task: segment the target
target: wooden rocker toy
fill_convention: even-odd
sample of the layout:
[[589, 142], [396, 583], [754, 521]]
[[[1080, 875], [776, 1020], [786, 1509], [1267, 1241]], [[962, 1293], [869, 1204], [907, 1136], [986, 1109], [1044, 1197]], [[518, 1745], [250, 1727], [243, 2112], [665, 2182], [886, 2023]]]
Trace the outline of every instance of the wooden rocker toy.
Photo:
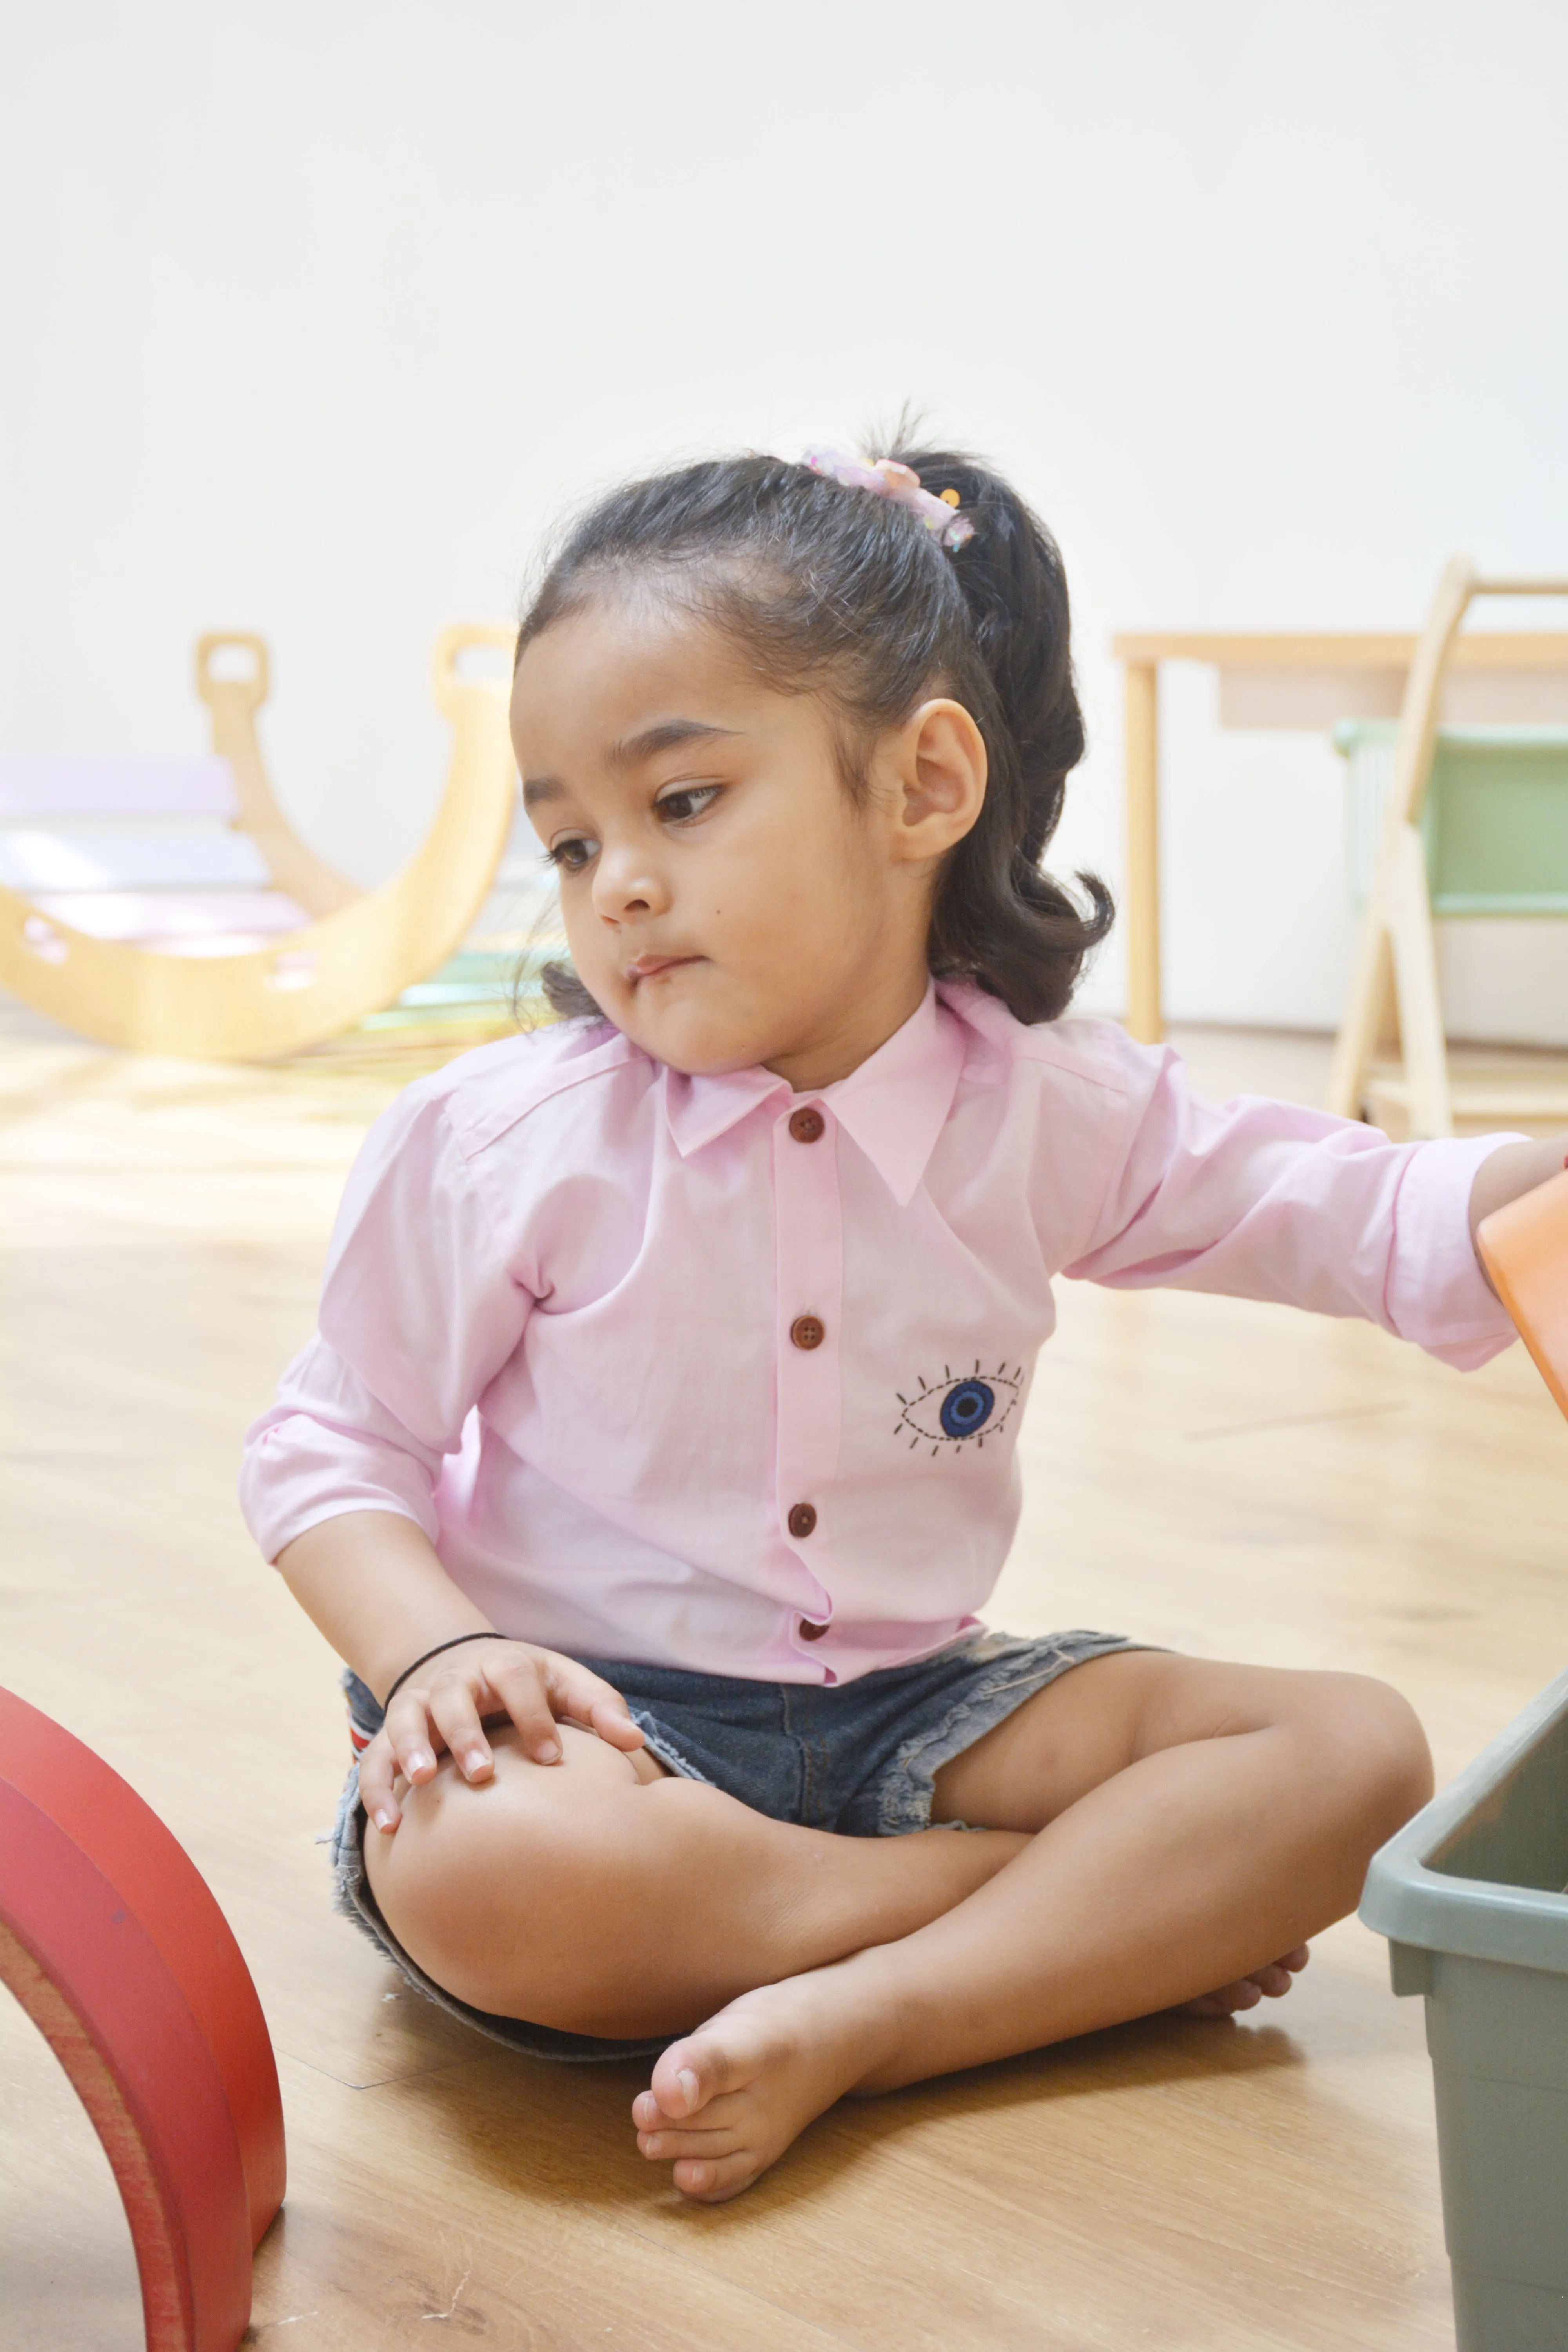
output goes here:
[[250, 2320], [253, 2251], [278, 2212], [285, 2189], [284, 2126], [272, 2045], [249, 1972], [214, 1895], [163, 1822], [104, 1761], [51, 1719], [10, 1693], [0, 1690], [0, 1979], [45, 2036], [84, 2105], [110, 2163], [129, 2221], [142, 2289], [147, 2352], [236, 2352]]
[[[1438, 724], [1447, 660], [1469, 605], [1477, 596], [1568, 596], [1567, 579], [1482, 579], [1463, 555], [1446, 566], [1412, 661], [1396, 730], [1385, 721], [1347, 721], [1335, 731], [1336, 745], [1351, 761], [1352, 856], [1357, 830], [1376, 827], [1349, 1003], [1336, 1048], [1327, 1108], [1343, 1118], [1363, 1117], [1371, 1089], [1405, 1112], [1413, 1137], [1451, 1136], [1456, 1119], [1553, 1121], [1568, 1116], [1568, 1094], [1560, 1081], [1456, 1081], [1449, 1069], [1436, 956], [1434, 918], [1568, 917], [1568, 729], [1517, 726], [1448, 728]], [[1400, 1061], [1374, 1070], [1374, 1055], [1395, 1043]]]
[[[214, 757], [200, 761], [0, 761], [0, 984], [37, 1010], [103, 1044], [171, 1055], [266, 1060], [324, 1043], [417, 990], [461, 948], [497, 877], [518, 804], [503, 678], [464, 675], [458, 665], [470, 647], [511, 650], [516, 632], [505, 624], [477, 624], [444, 629], [434, 649], [434, 699], [453, 730], [447, 784], [430, 831], [412, 861], [385, 886], [363, 893], [316, 857], [294, 834], [271, 792], [258, 738], [255, 718], [269, 689], [267, 644], [249, 633], [208, 634], [196, 645], [196, 688], [210, 712]], [[247, 659], [247, 675], [220, 675], [216, 657]]]

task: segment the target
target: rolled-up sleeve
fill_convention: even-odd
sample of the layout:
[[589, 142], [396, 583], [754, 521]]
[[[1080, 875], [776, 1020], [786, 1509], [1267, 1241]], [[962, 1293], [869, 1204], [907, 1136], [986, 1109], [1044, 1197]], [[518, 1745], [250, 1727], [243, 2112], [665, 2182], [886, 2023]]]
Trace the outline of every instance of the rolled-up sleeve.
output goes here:
[[1331, 1316], [1364, 1318], [1462, 1370], [1483, 1364], [1513, 1339], [1513, 1326], [1480, 1273], [1468, 1234], [1468, 1201], [1477, 1167], [1509, 1136], [1395, 1144], [1373, 1129], [1299, 1106], [1247, 1096], [1217, 1105], [1193, 1095], [1176, 1055], [1123, 1040], [1115, 1051], [1127, 1082], [1125, 1121], [1090, 1245], [1063, 1272], [1117, 1287], [1167, 1286], [1285, 1302]]
[[445, 1456], [459, 1450], [468, 1414], [521, 1341], [533, 1299], [526, 1285], [513, 1276], [439, 1095], [415, 1087], [372, 1129], [351, 1173], [329, 1254], [317, 1336], [286, 1370], [275, 1403], [247, 1433], [240, 1483], [241, 1507], [252, 1533], [268, 1560], [313, 1524], [359, 1508], [393, 1511], [416, 1521], [434, 1539], [437, 1528], [433, 1491]]

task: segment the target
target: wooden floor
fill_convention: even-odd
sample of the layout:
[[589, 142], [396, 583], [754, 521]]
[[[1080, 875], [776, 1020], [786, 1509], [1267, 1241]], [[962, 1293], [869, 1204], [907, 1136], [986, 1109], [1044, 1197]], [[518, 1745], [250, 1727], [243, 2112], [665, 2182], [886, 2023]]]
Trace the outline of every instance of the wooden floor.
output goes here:
[[[258, 2259], [252, 2343], [299, 2352], [389, 2352], [460, 2337], [527, 2352], [1011, 2352], [1011, 2347], [1219, 2352], [1415, 2352], [1452, 2345], [1420, 2005], [1390, 1997], [1382, 1944], [1351, 1922], [1323, 1938], [1300, 1990], [1253, 2024], [1159, 2020], [831, 2115], [747, 2198], [714, 2211], [686, 2207], [637, 2156], [626, 2113], [638, 2071], [552, 2068], [477, 2041], [411, 1993], [329, 1909], [321, 1850], [345, 1756], [333, 1659], [248, 1544], [232, 1494], [239, 1433], [310, 1327], [321, 1255], [343, 1168], [390, 1083], [361, 1070], [248, 1072], [128, 1061], [13, 1014], [0, 1043], [8, 1111], [1, 1168], [5, 1680], [96, 1747], [163, 1814], [216, 1888], [254, 1969], [279, 2053], [290, 2139], [290, 2197]], [[1363, 1668], [1394, 1679], [1420, 1707], [1446, 1776], [1472, 1754], [1568, 1657], [1561, 1523], [1568, 1436], [1520, 1350], [1465, 1381], [1373, 1331], [1203, 1297], [1102, 1295], [1067, 1285], [1026, 1428], [1027, 1514], [992, 1616], [1019, 1633], [1093, 1623], [1215, 1655]], [[0, 2016], [0, 2339], [15, 2352], [106, 2352], [141, 2343], [128, 2240], [98, 2147], [43, 2046], [14, 2009]], [[1205, 1033], [1188, 1041], [1204, 1081], [1317, 1096], [1326, 1055], [1316, 1042]]]

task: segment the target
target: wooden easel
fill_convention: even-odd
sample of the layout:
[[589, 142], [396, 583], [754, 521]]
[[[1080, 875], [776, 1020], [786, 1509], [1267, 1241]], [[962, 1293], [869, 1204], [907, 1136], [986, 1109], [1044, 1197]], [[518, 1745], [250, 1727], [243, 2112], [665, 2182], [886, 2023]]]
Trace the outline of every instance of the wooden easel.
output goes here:
[[[1448, 1068], [1426, 861], [1420, 820], [1433, 770], [1442, 686], [1450, 652], [1470, 604], [1479, 595], [1568, 595], [1568, 579], [1482, 580], [1468, 558], [1456, 555], [1444, 570], [1407, 675], [1376, 873], [1365, 906], [1345, 1019], [1339, 1034], [1327, 1108], [1344, 1118], [1362, 1116], [1374, 1055], [1392, 1045], [1403, 1063], [1400, 1077], [1384, 1089], [1402, 1097], [1413, 1137], [1452, 1135], [1457, 1109], [1462, 1116], [1469, 1106], [1457, 1097]], [[1489, 1086], [1485, 1094], [1484, 1116], [1507, 1119], [1510, 1108]], [[1538, 1116], [1534, 1099], [1528, 1109], [1514, 1108], [1512, 1116]]]

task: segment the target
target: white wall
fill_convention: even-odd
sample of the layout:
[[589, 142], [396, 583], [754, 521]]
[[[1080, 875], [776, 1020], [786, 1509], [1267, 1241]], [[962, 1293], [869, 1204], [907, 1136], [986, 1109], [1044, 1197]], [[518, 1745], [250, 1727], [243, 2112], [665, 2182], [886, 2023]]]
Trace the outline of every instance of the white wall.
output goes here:
[[[799, 5], [500, 1], [57, 1], [8, 15], [0, 74], [5, 334], [0, 377], [0, 750], [196, 748], [186, 648], [204, 625], [251, 625], [274, 640], [277, 695], [268, 736], [284, 797], [319, 847], [367, 881], [407, 854], [434, 802], [443, 740], [425, 686], [428, 642], [446, 618], [510, 614], [541, 532], [565, 502], [637, 466], [718, 446], [841, 439], [908, 397], [1011, 468], [1058, 529], [1074, 583], [1093, 753], [1076, 790], [1065, 849], [1119, 871], [1119, 705], [1106, 640], [1115, 625], [1413, 625], [1444, 555], [1461, 545], [1499, 569], [1560, 569], [1568, 559], [1565, 84], [1568, 9], [1552, 0], [803, 0]], [[1218, 735], [1210, 685], [1194, 672], [1171, 697], [1169, 999], [1178, 1015], [1318, 1025], [1336, 1018], [1349, 933], [1340, 866], [1337, 762], [1303, 737]], [[1568, 1035], [1568, 951], [1538, 935], [1517, 983], [1483, 957], [1488, 1026]], [[1091, 990], [1114, 1005], [1121, 968], [1109, 954]]]

